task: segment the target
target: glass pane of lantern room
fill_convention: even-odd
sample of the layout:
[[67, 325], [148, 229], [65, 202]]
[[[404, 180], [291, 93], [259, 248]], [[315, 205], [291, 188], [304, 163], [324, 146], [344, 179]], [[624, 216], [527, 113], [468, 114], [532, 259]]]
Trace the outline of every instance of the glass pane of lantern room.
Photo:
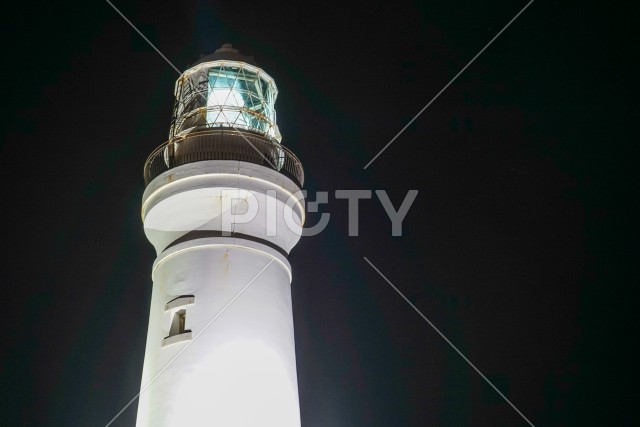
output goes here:
[[209, 84], [207, 102], [207, 126], [233, 126], [237, 124], [240, 117], [240, 108], [244, 106], [244, 100], [242, 94], [236, 89], [237, 77], [237, 71], [221, 67], [209, 69]]

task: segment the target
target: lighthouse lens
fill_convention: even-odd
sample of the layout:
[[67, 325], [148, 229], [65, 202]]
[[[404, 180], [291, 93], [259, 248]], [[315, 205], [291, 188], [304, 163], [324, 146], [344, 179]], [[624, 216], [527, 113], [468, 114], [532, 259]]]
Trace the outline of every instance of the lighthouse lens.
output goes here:
[[277, 90], [272, 79], [261, 70], [245, 63], [224, 61], [210, 63], [188, 72], [178, 82], [176, 93], [176, 105], [174, 111], [174, 121], [170, 137], [180, 136], [195, 130], [219, 127], [252, 131], [279, 142], [281, 138], [277, 128], [274, 105], [277, 94]]

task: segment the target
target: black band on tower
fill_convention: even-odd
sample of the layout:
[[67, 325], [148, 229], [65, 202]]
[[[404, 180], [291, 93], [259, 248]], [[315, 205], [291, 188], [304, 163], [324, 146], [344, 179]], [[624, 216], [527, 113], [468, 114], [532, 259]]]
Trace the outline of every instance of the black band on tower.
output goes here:
[[275, 250], [281, 254], [286, 258], [288, 258], [288, 253], [276, 244], [265, 239], [246, 234], [234, 232], [223, 232], [219, 230], [194, 230], [191, 231], [169, 244], [163, 251], [181, 243], [197, 239], [216, 237], [222, 237], [237, 238], [252, 241], [269, 247]]

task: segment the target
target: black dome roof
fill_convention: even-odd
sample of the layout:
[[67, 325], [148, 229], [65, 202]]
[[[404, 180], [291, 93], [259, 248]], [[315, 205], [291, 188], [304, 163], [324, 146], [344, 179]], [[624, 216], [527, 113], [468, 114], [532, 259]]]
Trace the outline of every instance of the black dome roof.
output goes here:
[[225, 44], [220, 48], [213, 53], [206, 55], [201, 56], [201, 58], [192, 65], [192, 67], [205, 62], [221, 60], [227, 60], [243, 62], [256, 66], [257, 64], [252, 56], [246, 56], [242, 54], [230, 44]]

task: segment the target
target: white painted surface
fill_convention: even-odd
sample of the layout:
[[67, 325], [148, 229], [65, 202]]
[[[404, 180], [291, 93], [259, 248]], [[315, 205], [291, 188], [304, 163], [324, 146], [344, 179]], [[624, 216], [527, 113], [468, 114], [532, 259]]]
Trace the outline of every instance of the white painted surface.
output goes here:
[[[234, 202], [225, 201], [225, 190], [233, 190], [242, 196], [255, 197], [258, 212], [254, 220], [242, 224], [232, 215], [229, 227], [238, 232], [267, 240], [288, 252], [299, 240], [300, 228], [292, 229], [276, 216], [275, 236], [265, 228], [267, 205], [277, 206], [278, 215], [291, 214], [301, 224], [303, 220], [303, 204], [284, 203], [298, 188], [283, 176], [260, 166], [251, 165], [251, 176], [239, 174], [237, 162], [222, 162], [225, 167], [235, 163], [236, 176], [209, 162], [176, 167], [170, 180], [163, 174], [152, 182], [145, 193], [143, 204], [144, 231], [159, 252], [153, 268], [153, 289], [137, 426], [296, 427], [300, 425], [291, 298], [291, 268], [285, 257], [273, 248], [253, 241], [228, 237], [209, 237], [184, 242], [163, 250], [167, 245], [191, 230], [222, 230], [221, 217], [225, 208], [234, 209]], [[186, 309], [186, 329], [192, 331], [192, 339], [162, 347], [163, 339], [168, 336], [173, 314], [180, 309]], [[195, 303], [166, 310], [166, 303], [182, 295], [195, 295]], [[213, 322], [209, 322], [267, 265], [267, 269]]]
[[[233, 231], [264, 239], [282, 248], [288, 253], [299, 240], [304, 219], [304, 202], [299, 189], [291, 180], [268, 168], [243, 162], [225, 161], [208, 161], [183, 165], [162, 174], [150, 183], [143, 197], [142, 215], [147, 237], [159, 253], [168, 245], [192, 230], [216, 230]], [[250, 210], [255, 208], [256, 215], [251, 222], [233, 212], [240, 199], [245, 199], [246, 203], [234, 212], [244, 213], [249, 202]], [[286, 221], [287, 217], [294, 217], [294, 222]], [[275, 218], [275, 223], [270, 223], [269, 218]]]

